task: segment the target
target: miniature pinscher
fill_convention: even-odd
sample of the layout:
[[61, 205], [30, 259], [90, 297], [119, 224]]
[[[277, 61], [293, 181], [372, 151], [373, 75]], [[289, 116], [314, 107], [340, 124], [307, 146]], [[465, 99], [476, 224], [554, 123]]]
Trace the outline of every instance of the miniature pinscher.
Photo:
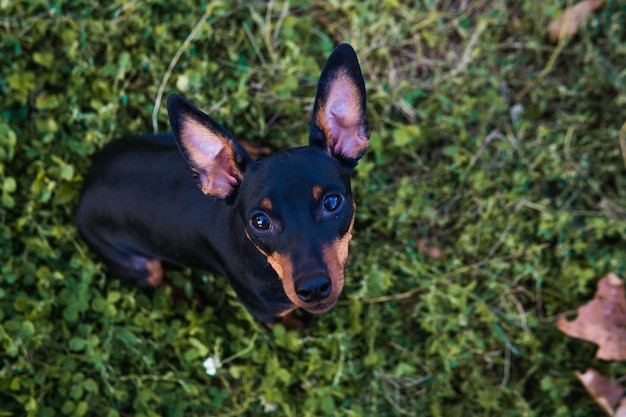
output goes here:
[[238, 141], [216, 121], [175, 93], [168, 98], [167, 105], [172, 134], [125, 138], [113, 141], [100, 151], [85, 179], [77, 211], [77, 227], [89, 246], [100, 255], [111, 274], [144, 287], [158, 287], [163, 279], [162, 262], [215, 272], [226, 277], [243, 304], [256, 319], [270, 325], [298, 307], [312, 313], [324, 313], [334, 306], [344, 285], [344, 270], [355, 212], [350, 182], [351, 173], [368, 148], [369, 134], [366, 118], [365, 86], [356, 54], [350, 45], [342, 44], [330, 55], [318, 81], [308, 146], [286, 150], [255, 161]]

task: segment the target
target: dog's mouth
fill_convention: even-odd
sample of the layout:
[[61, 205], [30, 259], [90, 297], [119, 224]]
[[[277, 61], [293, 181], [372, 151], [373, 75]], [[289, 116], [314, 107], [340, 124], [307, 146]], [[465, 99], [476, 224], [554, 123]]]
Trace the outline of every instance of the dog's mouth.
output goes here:
[[343, 269], [347, 255], [347, 249], [342, 257], [338, 257], [331, 246], [326, 246], [326, 251], [322, 253], [325, 262], [324, 267], [309, 268], [305, 274], [294, 275], [292, 258], [289, 254], [285, 255], [276, 252], [267, 257], [268, 262], [281, 280], [286, 295], [295, 306], [313, 314], [325, 313], [334, 307], [342, 291], [344, 284], [344, 273]]
[[321, 314], [326, 312], [332, 309], [338, 300], [335, 297], [334, 299], [321, 301], [313, 305], [302, 306], [303, 309], [310, 313], [315, 314]]

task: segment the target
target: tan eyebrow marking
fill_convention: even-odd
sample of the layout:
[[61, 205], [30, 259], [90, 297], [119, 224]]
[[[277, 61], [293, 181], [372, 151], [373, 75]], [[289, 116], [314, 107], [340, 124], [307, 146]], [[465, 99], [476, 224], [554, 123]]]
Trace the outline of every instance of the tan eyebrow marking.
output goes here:
[[315, 185], [312, 190], [313, 190], [313, 195], [316, 200], [320, 200], [323, 191], [323, 187], [320, 185]]
[[261, 206], [265, 209], [269, 211], [271, 211], [273, 207], [273, 205], [270, 199], [268, 198], [263, 198], [261, 201]]

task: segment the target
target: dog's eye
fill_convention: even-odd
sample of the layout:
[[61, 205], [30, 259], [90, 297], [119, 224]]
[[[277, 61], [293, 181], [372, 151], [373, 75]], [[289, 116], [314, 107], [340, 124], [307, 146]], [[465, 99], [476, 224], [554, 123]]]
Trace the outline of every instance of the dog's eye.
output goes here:
[[268, 230], [271, 224], [269, 217], [267, 215], [259, 213], [259, 214], [254, 215], [251, 219], [251, 223], [254, 228], [261, 230]]
[[341, 197], [337, 194], [330, 194], [325, 197], [323, 202], [324, 208], [327, 212], [330, 212], [336, 210], [339, 206], [341, 202]]

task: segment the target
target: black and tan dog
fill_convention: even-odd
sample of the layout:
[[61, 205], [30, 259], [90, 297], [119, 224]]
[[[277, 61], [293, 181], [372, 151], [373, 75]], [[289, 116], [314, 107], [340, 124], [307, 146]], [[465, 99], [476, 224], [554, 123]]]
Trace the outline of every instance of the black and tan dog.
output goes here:
[[294, 309], [300, 307], [312, 313], [325, 313], [336, 303], [344, 284], [344, 273], [355, 210], [349, 176], [368, 147], [369, 132], [365, 114], [365, 87], [357, 57], [351, 46], [343, 44], [329, 58], [319, 79], [308, 146], [279, 152], [257, 161], [219, 124], [178, 95], [169, 96], [167, 106], [173, 134], [127, 138], [111, 142], [97, 156], [86, 178], [77, 213], [78, 228], [87, 242], [102, 257], [111, 274], [143, 286], [158, 286], [163, 278], [162, 261], [218, 273], [226, 277], [242, 302], [255, 318], [267, 324], [274, 323]]

